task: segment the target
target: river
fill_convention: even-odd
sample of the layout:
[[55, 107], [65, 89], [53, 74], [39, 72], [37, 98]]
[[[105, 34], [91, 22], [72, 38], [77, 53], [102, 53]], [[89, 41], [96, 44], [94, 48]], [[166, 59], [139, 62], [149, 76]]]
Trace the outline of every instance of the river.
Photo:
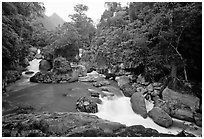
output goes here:
[[[89, 93], [88, 89], [98, 89], [90, 83], [80, 82], [57, 84], [43, 84], [33, 83], [29, 82], [29, 78], [39, 71], [39, 64], [40, 60], [35, 59], [30, 61], [30, 65], [28, 68], [29, 71], [33, 71], [35, 73], [28, 75], [23, 73], [22, 79], [15, 83], [10, 89], [9, 96], [4, 96], [3, 99], [10, 101], [14, 105], [26, 105], [34, 107], [36, 112], [37, 111], [62, 112], [77, 112], [75, 108], [76, 100], [81, 96], [89, 96]], [[99, 98], [102, 100], [102, 104], [98, 104], [99, 113], [94, 114], [100, 118], [124, 124], [128, 126], [135, 125], [142, 125], [147, 128], [152, 128], [157, 130], [158, 132], [176, 134], [183, 129], [194, 134], [198, 136], [202, 136], [202, 129], [196, 126], [189, 122], [173, 119], [173, 126], [170, 128], [164, 128], [154, 123], [150, 117], [145, 119], [138, 115], [134, 113], [131, 107], [130, 98], [120, 95], [119, 96], [115, 95], [112, 99], [105, 98]], [[152, 103], [146, 100], [146, 105], [148, 112], [153, 107]], [[115, 82], [111, 80], [111, 85], [117, 87]]]

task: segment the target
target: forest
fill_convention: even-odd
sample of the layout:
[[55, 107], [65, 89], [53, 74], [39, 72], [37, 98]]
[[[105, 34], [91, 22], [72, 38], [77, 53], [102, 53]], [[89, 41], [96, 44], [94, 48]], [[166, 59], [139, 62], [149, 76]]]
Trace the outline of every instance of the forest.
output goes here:
[[[200, 105], [202, 105], [202, 2], [129, 2], [127, 6], [123, 6], [118, 2], [105, 2], [106, 9], [101, 16], [100, 21], [96, 24], [85, 13], [90, 9], [85, 5], [79, 4], [74, 7], [75, 14], [67, 14], [71, 21], [58, 26], [51, 30], [47, 30], [46, 26], [38, 19], [45, 15], [45, 8], [43, 3], [39, 2], [2, 2], [2, 92], [6, 93], [10, 84], [14, 83], [21, 78], [22, 72], [26, 71], [30, 61], [36, 58], [31, 51], [33, 48], [41, 50], [40, 58], [43, 58], [48, 64], [49, 75], [45, 77], [41, 77], [43, 73], [38, 73], [34, 76], [30, 78], [30, 81], [37, 82], [43, 82], [40, 78], [49, 84], [54, 77], [62, 79], [68, 77], [63, 75], [71, 68], [70, 63], [73, 65], [81, 64], [89, 72], [96, 71], [101, 74], [105, 75], [107, 79], [116, 79], [117, 77], [126, 74], [123, 72], [130, 72], [132, 76], [131, 81], [135, 83], [140, 75], [145, 78], [146, 82], [153, 83], [158, 82], [163, 84], [159, 94], [167, 87], [175, 91], [186, 92], [194, 95], [200, 99]], [[57, 81], [53, 83], [58, 83], [61, 81]], [[79, 56], [80, 52], [83, 55]]]

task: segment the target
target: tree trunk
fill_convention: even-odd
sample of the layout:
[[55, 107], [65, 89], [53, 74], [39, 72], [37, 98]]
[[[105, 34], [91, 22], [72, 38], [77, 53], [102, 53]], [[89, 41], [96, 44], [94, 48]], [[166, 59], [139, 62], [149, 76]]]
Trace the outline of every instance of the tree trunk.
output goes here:
[[171, 73], [170, 75], [172, 79], [172, 89], [175, 90], [176, 89], [177, 79], [177, 66], [174, 64], [172, 64]]

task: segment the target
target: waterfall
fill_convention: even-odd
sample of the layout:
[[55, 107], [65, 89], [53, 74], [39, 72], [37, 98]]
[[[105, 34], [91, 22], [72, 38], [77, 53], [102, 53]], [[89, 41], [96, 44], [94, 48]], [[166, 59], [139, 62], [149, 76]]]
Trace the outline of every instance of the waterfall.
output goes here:
[[[22, 75], [25, 77], [29, 78], [33, 76], [38, 72], [39, 72], [39, 67], [41, 59], [34, 59], [28, 63], [30, 64], [27, 68], [28, 71], [23, 72]], [[26, 74], [26, 72], [28, 72], [29, 71], [34, 72], [31, 74]], [[37, 53], [40, 54], [40, 49], [39, 50], [38, 48]]]

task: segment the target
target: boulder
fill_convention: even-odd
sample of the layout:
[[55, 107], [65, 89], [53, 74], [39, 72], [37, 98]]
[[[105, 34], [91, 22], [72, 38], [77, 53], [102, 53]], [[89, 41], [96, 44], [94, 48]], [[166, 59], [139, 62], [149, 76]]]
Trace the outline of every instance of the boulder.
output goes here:
[[147, 111], [145, 101], [143, 97], [140, 93], [134, 93], [131, 97], [130, 101], [131, 101], [132, 108], [135, 113], [140, 115], [144, 118], [147, 118]]
[[186, 108], [187, 109], [184, 108], [180, 109], [182, 108], [177, 108], [172, 110], [172, 109], [171, 107], [171, 111], [170, 115], [175, 118], [182, 120], [193, 122], [194, 120], [193, 113], [190, 109]]
[[121, 87], [125, 85], [130, 83], [130, 80], [128, 76], [120, 76], [118, 77], [117, 77], [114, 79], [118, 82], [118, 86]]
[[150, 92], [154, 91], [153, 85], [151, 84], [150, 84], [145, 88]]
[[154, 122], [161, 126], [168, 128], [169, 127], [173, 124], [173, 121], [171, 117], [164, 111], [160, 108], [159, 107], [155, 107], [151, 110], [150, 110], [148, 114], [150, 118], [152, 118]]
[[110, 85], [110, 82], [106, 80], [101, 80], [103, 81], [98, 81], [94, 83], [93, 82], [93, 86], [98, 87]]
[[41, 60], [40, 62], [39, 69], [43, 71], [47, 71], [51, 69], [51, 65], [49, 61], [45, 60]]
[[78, 71], [75, 69], [74, 68], [71, 72], [71, 76], [69, 78], [71, 79], [67, 80], [69, 83], [78, 81], [79, 75]]
[[84, 82], [95, 82], [99, 81], [104, 80], [105, 76], [101, 74], [99, 74], [95, 71], [90, 72], [92, 73], [87, 73], [87, 76], [83, 77], [79, 77], [79, 81]]
[[97, 104], [88, 98], [86, 97], [81, 97], [77, 99], [76, 105], [76, 109], [81, 112], [94, 113], [98, 112], [98, 109]]
[[107, 97], [108, 99], [112, 99], [113, 97], [114, 96], [115, 96], [113, 93], [105, 91], [102, 91], [101, 95], [102, 99], [103, 97]]
[[174, 91], [171, 89], [169, 89], [168, 87], [164, 89], [162, 93], [163, 99], [164, 100], [167, 102], [172, 103], [177, 106], [182, 105], [184, 106], [182, 107], [189, 107], [194, 113], [195, 111], [195, 110], [199, 109], [199, 103], [200, 101], [198, 97], [188, 94], [185, 94]]
[[58, 112], [53, 113], [47, 112], [34, 112], [36, 113], [18, 114], [10, 114], [2, 117], [2, 136], [5, 137], [35, 137], [128, 137], [159, 137], [163, 136], [170, 137], [176, 136], [171, 134], [162, 134], [155, 130], [150, 128], [146, 128], [141, 125], [136, 125], [128, 127], [119, 123], [105, 120], [101, 119], [96, 116], [85, 113], [63, 112], [58, 113]]
[[99, 95], [102, 93], [97, 90], [93, 89], [88, 89], [89, 93], [90, 91], [90, 95], [91, 97], [95, 97], [99, 98]]
[[136, 92], [133, 87], [129, 84], [126, 84], [122, 86], [121, 89], [123, 93], [126, 97], [130, 97]]
[[83, 77], [87, 75], [87, 70], [85, 66], [81, 65], [77, 65], [77, 67], [79, 72], [79, 76], [82, 76]]

